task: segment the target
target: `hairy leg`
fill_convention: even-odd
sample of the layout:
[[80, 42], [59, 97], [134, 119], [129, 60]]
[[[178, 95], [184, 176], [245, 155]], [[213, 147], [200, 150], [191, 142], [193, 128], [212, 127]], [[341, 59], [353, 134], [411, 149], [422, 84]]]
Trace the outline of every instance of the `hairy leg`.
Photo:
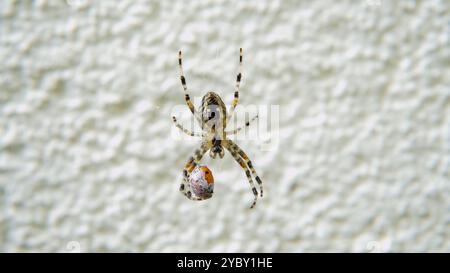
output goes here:
[[235, 147], [228, 145], [228, 140], [224, 142], [224, 147], [230, 152], [233, 157], [239, 164], [243, 170], [244, 170], [251, 188], [254, 196], [254, 200], [250, 208], [253, 208], [256, 204], [258, 196], [258, 193], [251, 176], [250, 171], [248, 166], [235, 148]]
[[227, 143], [230, 148], [236, 151], [245, 162], [255, 178], [260, 188], [260, 196], [263, 197], [263, 189], [262, 182], [260, 178], [256, 172], [251, 161], [247, 155], [237, 144], [230, 140], [227, 140]]
[[227, 117], [227, 122], [230, 121], [231, 118], [238, 103], [239, 99], [239, 92], [241, 79], [242, 73], [242, 61], [243, 57], [242, 48], [240, 48], [239, 68], [239, 69], [236, 80], [236, 84], [235, 88], [234, 97], [229, 113]]
[[201, 122], [200, 121], [199, 115], [194, 106], [190, 97], [188, 93], [186, 81], [183, 70], [182, 61], [182, 53], [183, 52], [179, 51], [179, 55], [178, 57], [180, 73], [180, 78], [184, 91], [185, 95], [185, 99], [186, 103], [192, 114], [196, 117], [197, 121]]

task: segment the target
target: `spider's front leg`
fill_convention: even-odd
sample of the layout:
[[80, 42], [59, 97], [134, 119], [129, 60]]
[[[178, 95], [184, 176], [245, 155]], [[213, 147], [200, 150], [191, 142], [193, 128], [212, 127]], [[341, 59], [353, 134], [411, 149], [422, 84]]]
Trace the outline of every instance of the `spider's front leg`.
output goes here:
[[210, 146], [207, 142], [203, 142], [200, 148], [195, 150], [194, 155], [190, 157], [185, 166], [183, 170], [183, 178], [182, 182], [180, 186], [180, 191], [189, 199], [197, 201], [204, 200], [194, 195], [193, 196], [189, 182], [189, 176], [194, 169], [198, 164], [204, 155], [210, 147]]
[[[250, 173], [250, 169], [254, 174], [255, 178], [260, 186], [261, 193], [261, 197], [263, 196], [262, 194], [262, 190], [261, 181], [254, 171], [252, 164], [250, 160], [248, 160], [248, 157], [244, 158], [241, 156], [240, 151], [242, 151], [235, 143], [230, 140], [226, 140], [225, 142], [224, 140], [224, 147], [230, 152], [234, 159], [238, 162], [242, 169], [244, 169], [249, 183], [252, 189], [252, 191], [254, 195], [254, 200], [250, 208], [252, 208], [256, 205], [258, 194], [257, 190], [255, 186], [252, 178]], [[245, 153], [244, 154], [246, 157]]]
[[179, 51], [178, 62], [179, 60], [180, 78], [184, 90], [185, 96], [185, 100], [187, 105], [191, 112], [195, 117], [200, 124], [201, 124], [201, 121], [199, 113], [196, 110], [188, 93], [186, 81], [183, 70], [182, 61], [182, 53], [183, 52]]
[[239, 92], [241, 79], [242, 73], [242, 61], [243, 57], [242, 48], [240, 48], [239, 66], [239, 70], [236, 79], [236, 84], [235, 88], [234, 97], [229, 113], [227, 117], [227, 123], [230, 121], [236, 107], [238, 103], [239, 99]]

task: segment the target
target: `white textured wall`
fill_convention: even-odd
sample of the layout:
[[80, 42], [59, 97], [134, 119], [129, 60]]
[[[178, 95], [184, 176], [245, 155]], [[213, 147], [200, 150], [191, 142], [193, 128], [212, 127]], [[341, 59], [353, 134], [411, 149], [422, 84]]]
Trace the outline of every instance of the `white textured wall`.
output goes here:
[[[89, 0], [19, 1], [1, 0], [0, 9], [0, 251], [286, 251], [450, 251], [450, 3], [446, 1], [387, 1], [383, 0], [339, 1], [243, 1], [135, 1]], [[183, 165], [200, 141], [175, 141], [170, 138], [172, 106], [183, 104], [183, 94], [178, 76], [177, 50], [185, 51], [185, 70], [192, 97], [200, 98], [208, 90], [217, 90], [229, 104], [232, 100], [238, 53], [241, 46], [245, 49], [241, 104], [280, 105], [280, 145], [272, 151], [261, 151], [258, 141], [238, 141], [251, 157], [265, 184], [266, 197], [252, 210], [247, 209], [253, 198], [244, 174], [228, 154], [223, 160], [204, 159], [214, 172], [217, 184], [213, 199], [198, 203], [187, 200], [178, 191]], [[181, 122], [188, 122], [187, 107]]]

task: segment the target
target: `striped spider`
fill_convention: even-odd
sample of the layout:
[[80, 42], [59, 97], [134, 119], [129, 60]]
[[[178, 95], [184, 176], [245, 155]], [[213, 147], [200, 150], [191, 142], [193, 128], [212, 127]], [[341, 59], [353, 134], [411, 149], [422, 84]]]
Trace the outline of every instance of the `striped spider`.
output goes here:
[[[190, 157], [185, 165], [183, 172], [183, 179], [179, 189], [188, 199], [195, 200], [204, 200], [212, 197], [212, 189], [209, 195], [200, 197], [193, 194], [189, 182], [189, 177], [192, 172], [199, 164], [204, 154], [209, 150], [209, 155], [214, 159], [218, 154], [221, 159], [224, 155], [224, 148], [228, 150], [244, 171], [246, 175], [254, 196], [253, 202], [250, 208], [255, 207], [258, 196], [258, 192], [253, 181], [252, 176], [253, 175], [259, 186], [261, 198], [263, 194], [262, 182], [255, 170], [251, 161], [244, 151], [235, 143], [231, 140], [227, 138], [227, 135], [233, 135], [240, 131], [243, 127], [230, 131], [225, 131], [227, 123], [231, 118], [238, 103], [239, 97], [239, 88], [241, 79], [242, 59], [242, 48], [240, 48], [239, 71], [237, 75], [236, 86], [234, 97], [230, 110], [227, 115], [227, 108], [220, 96], [214, 92], [209, 92], [203, 96], [200, 111], [197, 111], [192, 102], [188, 93], [182, 65], [182, 52], [179, 50], [179, 65], [181, 82], [184, 90], [186, 103], [194, 117], [199, 123], [202, 129], [202, 133], [191, 132], [178, 123], [176, 117], [173, 116], [173, 121], [176, 127], [185, 133], [191, 136], [202, 137], [201, 147], [195, 150], [194, 155]], [[249, 126], [251, 122], [259, 116], [255, 116], [254, 118], [246, 122], [245, 127]]]

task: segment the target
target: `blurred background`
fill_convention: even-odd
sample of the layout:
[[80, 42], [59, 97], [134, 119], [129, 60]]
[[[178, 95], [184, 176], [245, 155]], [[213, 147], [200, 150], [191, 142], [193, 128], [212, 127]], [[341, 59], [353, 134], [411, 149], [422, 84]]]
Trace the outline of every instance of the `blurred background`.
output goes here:
[[[0, 252], [306, 252], [407, 252], [450, 251], [450, 3], [446, 1], [391, 1], [379, 0], [337, 1], [132, 1], [54, 0], [0, 1]], [[182, 170], [187, 159], [200, 144], [200, 139], [175, 139], [171, 117], [174, 108], [184, 104], [184, 95], [179, 79], [177, 52], [183, 50], [187, 85], [197, 106], [205, 92], [215, 90], [229, 105], [233, 97], [240, 46], [244, 49], [240, 105], [279, 106], [277, 142], [269, 149], [262, 149], [264, 139], [244, 138], [236, 141], [249, 155], [264, 184], [265, 196], [250, 210], [253, 197], [244, 173], [230, 155], [214, 160], [206, 156], [203, 162], [213, 170], [216, 183], [213, 199], [201, 202], [189, 201], [178, 192]], [[189, 110], [186, 106], [177, 117], [190, 129]]]

